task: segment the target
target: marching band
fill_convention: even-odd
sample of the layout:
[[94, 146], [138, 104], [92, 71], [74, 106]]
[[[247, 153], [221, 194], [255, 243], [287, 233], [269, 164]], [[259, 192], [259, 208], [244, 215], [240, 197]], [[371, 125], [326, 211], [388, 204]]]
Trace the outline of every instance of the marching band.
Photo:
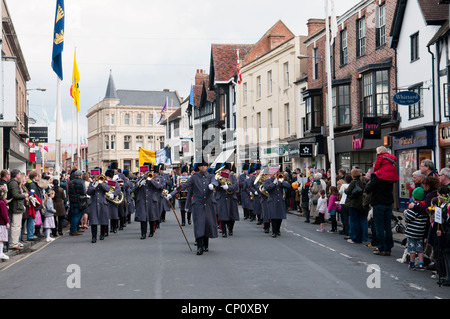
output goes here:
[[209, 251], [209, 239], [218, 237], [219, 230], [224, 238], [233, 235], [235, 222], [240, 220], [238, 205], [242, 206], [244, 219], [257, 220], [257, 225], [261, 225], [265, 233], [269, 233], [272, 227], [272, 237], [280, 236], [281, 221], [286, 218], [286, 209], [283, 191], [291, 187], [277, 167], [262, 167], [259, 163], [243, 165], [241, 174], [237, 177], [234, 163], [220, 163], [213, 168], [209, 168], [209, 164], [202, 160], [190, 167], [182, 165], [177, 175], [173, 172], [168, 173], [164, 164], [145, 163], [133, 174], [126, 170], [121, 171], [115, 162], [111, 164], [103, 175], [99, 167], [90, 171], [91, 181], [86, 193], [90, 197], [89, 206], [89, 217], [93, 243], [97, 242], [98, 225], [100, 225], [100, 241], [109, 235], [108, 229], [112, 233], [122, 230], [131, 222], [131, 215], [134, 214], [134, 221], [140, 223], [141, 240], [154, 236], [161, 223], [165, 221], [166, 212], [172, 208], [178, 220], [173, 203], [177, 200], [181, 219], [180, 228], [186, 227], [186, 214], [188, 226], [192, 221], [198, 256]]

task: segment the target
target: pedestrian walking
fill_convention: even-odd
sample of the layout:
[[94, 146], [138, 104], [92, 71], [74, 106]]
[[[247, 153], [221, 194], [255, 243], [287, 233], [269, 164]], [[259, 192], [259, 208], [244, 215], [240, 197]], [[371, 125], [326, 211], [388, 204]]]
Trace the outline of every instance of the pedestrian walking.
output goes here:
[[4, 242], [8, 242], [8, 231], [10, 228], [10, 220], [9, 220], [7, 204], [6, 199], [7, 193], [7, 189], [6, 185], [0, 185], [0, 259], [6, 260], [10, 259], [8, 258], [10, 257], [3, 253]]

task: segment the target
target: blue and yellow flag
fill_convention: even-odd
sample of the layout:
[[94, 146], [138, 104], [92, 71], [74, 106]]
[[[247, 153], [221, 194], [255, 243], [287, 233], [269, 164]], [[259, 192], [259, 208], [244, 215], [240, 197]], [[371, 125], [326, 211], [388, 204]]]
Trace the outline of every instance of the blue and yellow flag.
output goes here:
[[57, 0], [55, 19], [55, 23], [53, 39], [52, 65], [52, 68], [59, 78], [63, 80], [62, 55], [64, 43], [64, 20], [65, 22], [64, 0]]

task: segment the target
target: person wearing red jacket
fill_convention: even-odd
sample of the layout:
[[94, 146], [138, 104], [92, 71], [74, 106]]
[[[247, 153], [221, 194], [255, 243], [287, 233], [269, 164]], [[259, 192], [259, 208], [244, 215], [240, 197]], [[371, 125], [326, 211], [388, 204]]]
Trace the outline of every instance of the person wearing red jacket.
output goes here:
[[374, 172], [376, 176], [380, 179], [394, 182], [399, 180], [399, 176], [398, 174], [396, 165], [397, 161], [397, 157], [387, 152], [387, 149], [383, 146], [377, 147], [377, 159], [374, 166]]

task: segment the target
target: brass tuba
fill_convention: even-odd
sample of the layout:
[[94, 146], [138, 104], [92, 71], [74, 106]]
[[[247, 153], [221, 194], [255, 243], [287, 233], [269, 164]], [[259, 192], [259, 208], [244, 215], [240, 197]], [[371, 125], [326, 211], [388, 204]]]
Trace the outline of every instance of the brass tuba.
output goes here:
[[260, 173], [255, 180], [254, 185], [255, 185], [259, 182], [262, 184], [259, 187], [259, 189], [260, 193], [267, 197], [268, 197], [269, 194], [268, 193], [264, 188], [264, 184], [266, 179], [267, 179], [265, 174], [264, 173], [262, 169]]
[[[224, 165], [215, 172], [215, 179], [219, 182], [220, 186], [222, 186], [226, 184], [229, 186], [233, 185], [232, 184], [232, 183], [229, 179], [222, 176], [221, 176], [220, 172], [226, 167]], [[235, 192], [228, 189], [224, 191], [230, 195], [231, 195]]]
[[109, 191], [105, 193], [105, 198], [110, 202], [116, 205], [120, 205], [124, 200], [124, 193], [122, 192], [118, 195], [111, 199], [109, 195], [114, 193], [116, 188], [114, 187], [116, 186], [108, 186], [110, 187]]

